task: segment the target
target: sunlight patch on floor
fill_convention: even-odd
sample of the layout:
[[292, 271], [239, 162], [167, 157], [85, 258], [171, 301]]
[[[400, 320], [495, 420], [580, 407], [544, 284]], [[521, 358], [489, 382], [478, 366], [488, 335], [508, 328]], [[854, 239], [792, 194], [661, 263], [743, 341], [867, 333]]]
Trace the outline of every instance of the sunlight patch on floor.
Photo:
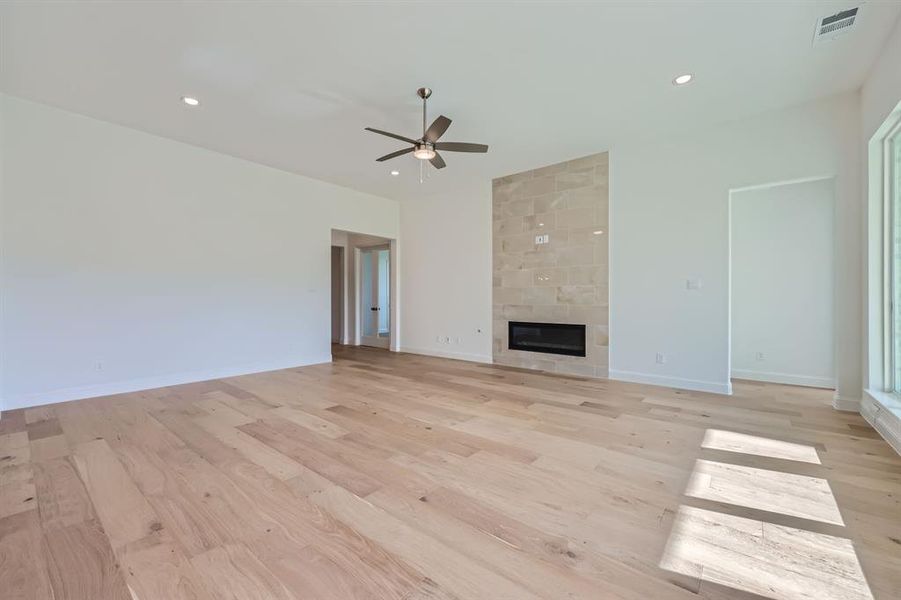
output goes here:
[[815, 448], [811, 446], [723, 430], [707, 429], [702, 445], [703, 448], [767, 457], [804, 462], [815, 464], [821, 464]]
[[740, 506], [809, 519], [837, 525], [845, 525], [829, 485], [825, 479], [750, 467], [697, 459], [685, 492], [687, 496], [728, 503]]
[[679, 510], [660, 567], [671, 571], [778, 600], [873, 600], [850, 540], [692, 507], [682, 506]]
[[[776, 600], [874, 600], [851, 541], [845, 538], [736, 515], [684, 505], [679, 508], [659, 566], [664, 569], [700, 580], [720, 585]], [[687, 484], [685, 496], [844, 526], [836, 500], [826, 479], [799, 474], [698, 459]], [[816, 448], [721, 430], [707, 430], [703, 448], [820, 464]], [[785, 470], [790, 471], [793, 463], [785, 462]]]

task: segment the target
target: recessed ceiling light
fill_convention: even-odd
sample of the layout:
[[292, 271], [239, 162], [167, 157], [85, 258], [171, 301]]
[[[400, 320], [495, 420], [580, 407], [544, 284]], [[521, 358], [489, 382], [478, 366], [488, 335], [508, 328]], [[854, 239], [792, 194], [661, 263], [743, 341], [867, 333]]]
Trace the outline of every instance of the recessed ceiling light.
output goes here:
[[676, 77], [672, 80], [673, 85], [679, 86], [687, 84], [692, 81], [694, 75], [690, 74], [683, 74]]
[[397, 176], [400, 174], [398, 170], [392, 170], [391, 172], [390, 170], [390, 175], [393, 176]]
[[181, 99], [184, 104], [194, 107], [199, 106], [200, 102], [199, 100], [193, 97], [187, 96], [183, 96]]

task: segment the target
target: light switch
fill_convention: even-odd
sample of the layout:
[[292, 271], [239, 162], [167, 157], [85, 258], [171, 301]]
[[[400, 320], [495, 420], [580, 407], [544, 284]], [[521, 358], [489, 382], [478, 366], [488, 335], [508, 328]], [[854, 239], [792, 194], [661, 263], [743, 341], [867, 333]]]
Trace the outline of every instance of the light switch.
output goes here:
[[699, 279], [686, 279], [686, 290], [700, 290], [702, 286], [702, 281]]
[[549, 234], [541, 234], [535, 236], [535, 243], [536, 245], [545, 244], [549, 243]]

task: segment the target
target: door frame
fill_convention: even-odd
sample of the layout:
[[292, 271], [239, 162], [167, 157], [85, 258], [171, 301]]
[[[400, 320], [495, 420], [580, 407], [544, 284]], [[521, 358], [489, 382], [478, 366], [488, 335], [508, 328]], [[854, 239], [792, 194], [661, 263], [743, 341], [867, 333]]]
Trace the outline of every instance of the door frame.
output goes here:
[[[347, 268], [346, 252], [347, 248], [345, 246], [333, 244], [331, 247], [333, 253], [337, 249], [339, 269], [337, 276], [337, 290], [336, 287], [335, 274], [332, 270], [331, 293], [332, 325], [332, 336], [331, 340], [333, 344], [347, 344], [347, 326], [346, 322], [347, 316], [346, 312], [347, 282], [346, 272]], [[334, 329], [336, 295], [337, 297], [338, 310], [337, 321], [338, 321], [337, 340]], [[330, 260], [334, 261], [334, 257], [330, 256]], [[335, 266], [332, 261], [332, 268]]]

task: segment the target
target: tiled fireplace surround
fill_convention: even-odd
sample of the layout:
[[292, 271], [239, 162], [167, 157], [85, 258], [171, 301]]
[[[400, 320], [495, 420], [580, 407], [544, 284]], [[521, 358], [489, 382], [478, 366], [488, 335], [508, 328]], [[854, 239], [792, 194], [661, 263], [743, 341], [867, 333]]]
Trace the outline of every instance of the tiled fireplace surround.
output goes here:
[[[606, 377], [608, 373], [608, 189], [609, 170], [608, 153], [601, 153], [493, 180], [493, 360], [498, 364], [592, 377]], [[587, 357], [580, 357], [534, 353], [508, 349], [508, 321], [523, 321], [586, 324]], [[548, 244], [536, 244], [536, 235], [549, 234]]]

